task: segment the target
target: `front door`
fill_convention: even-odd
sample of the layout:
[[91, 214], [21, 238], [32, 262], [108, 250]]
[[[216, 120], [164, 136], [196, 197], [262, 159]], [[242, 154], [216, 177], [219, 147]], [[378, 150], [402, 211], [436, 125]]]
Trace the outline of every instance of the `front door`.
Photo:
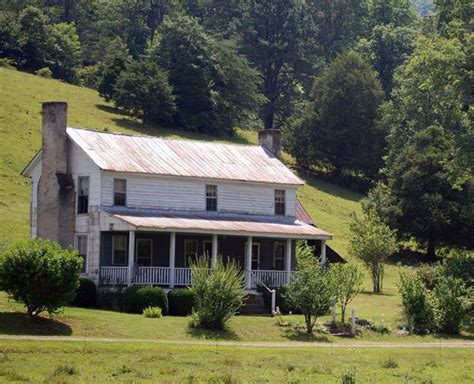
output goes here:
[[[258, 243], [252, 243], [252, 253], [251, 270], [259, 270], [260, 268], [260, 244]], [[247, 253], [247, 244], [245, 247], [246, 255]]]

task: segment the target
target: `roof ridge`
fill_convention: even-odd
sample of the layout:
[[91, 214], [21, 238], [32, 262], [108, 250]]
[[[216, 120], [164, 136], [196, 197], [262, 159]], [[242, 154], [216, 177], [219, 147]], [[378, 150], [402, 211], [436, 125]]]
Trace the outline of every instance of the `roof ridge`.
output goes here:
[[217, 144], [230, 146], [249, 147], [260, 147], [265, 149], [266, 148], [258, 144], [247, 144], [239, 143], [219, 142], [210, 141], [205, 139], [201, 140], [197, 139], [171, 138], [172, 137], [155, 136], [144, 134], [138, 133], [134, 134], [114, 131], [110, 131], [106, 127], [107, 131], [103, 130], [101, 131], [97, 129], [90, 128], [74, 127], [68, 126], [67, 128], [69, 129], [87, 131], [102, 134], [109, 134], [113, 135], [131, 137], [135, 137], [149, 139], [156, 139], [170, 141], [191, 142], [211, 144]]

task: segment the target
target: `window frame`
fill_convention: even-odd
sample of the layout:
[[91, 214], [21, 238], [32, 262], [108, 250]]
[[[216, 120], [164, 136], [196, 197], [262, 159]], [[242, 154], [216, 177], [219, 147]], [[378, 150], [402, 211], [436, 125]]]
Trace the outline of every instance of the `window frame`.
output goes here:
[[[90, 176], [88, 175], [79, 175], [77, 178], [77, 198], [76, 211], [77, 215], [86, 215], [89, 213], [89, 209], [90, 187]], [[81, 188], [81, 180], [87, 180], [87, 195], [85, 195], [81, 194], [82, 189]], [[83, 212], [80, 208], [82, 207], [81, 202], [81, 198], [83, 198], [86, 197], [87, 201], [86, 207], [85, 208], [85, 212]]]
[[[252, 255], [251, 266], [251, 270], [260, 270], [260, 265], [261, 255], [260, 248], [261, 250], [260, 243], [261, 242], [252, 242]], [[253, 247], [256, 246], [258, 250], [257, 253], [257, 257], [255, 261], [254, 256], [255, 258], [255, 252], [253, 251]], [[247, 250], [248, 242], [245, 242], [245, 256], [247, 256]], [[252, 268], [253, 264], [256, 260], [257, 263], [257, 269], [254, 269]]]
[[[115, 266], [127, 266], [128, 264], [128, 242], [129, 240], [127, 235], [123, 234], [113, 234], [112, 239], [112, 265]], [[123, 264], [121, 263], [116, 263], [115, 258], [115, 250], [116, 252], [115, 245], [115, 239], [119, 237], [121, 237], [125, 238], [125, 251], [124, 249], [125, 255], [125, 259]]]
[[[127, 179], [123, 178], [115, 178], [114, 176], [113, 181], [113, 205], [116, 206], [121, 206], [126, 207], [127, 205], [127, 190], [128, 186]], [[119, 181], [123, 181], [125, 184], [125, 192], [117, 192], [116, 189], [116, 182], [118, 182]], [[116, 194], [123, 194], [124, 196], [124, 204], [117, 204]]]
[[[135, 263], [140, 266], [149, 267], [151, 267], [153, 263], [153, 239], [149, 238], [137, 238], [135, 242]], [[145, 259], [149, 259], [149, 264], [139, 264], [138, 261], [139, 257], [138, 252], [138, 244], [141, 242], [146, 242], [150, 244], [150, 253], [149, 257], [145, 258]], [[141, 258], [144, 259], [143, 257]]]
[[[283, 271], [285, 270], [286, 248], [286, 243], [279, 241], [275, 241], [273, 247], [273, 265], [272, 263], [273, 270]], [[277, 259], [277, 252], [276, 251], [278, 246], [282, 246], [283, 250], [282, 255], [282, 257]], [[282, 268], [281, 269], [277, 269], [276, 262], [278, 260], [283, 262]]]
[[[210, 184], [206, 184], [205, 188], [206, 206], [206, 211], [209, 212], [217, 212], [218, 210], [218, 186], [216, 185]], [[215, 209], [210, 209], [209, 205], [210, 203], [215, 204]], [[210, 188], [214, 189], [210, 194], [208, 189], [212, 189]]]
[[[75, 235], [75, 242], [74, 247], [77, 251], [80, 257], [84, 259], [83, 267], [82, 268], [81, 273], [85, 273], [87, 272], [89, 247], [89, 238], [88, 234], [84, 234], [80, 233]], [[79, 246], [79, 239], [81, 238], [85, 238], [85, 248], [86, 246], [85, 254], [81, 254]]]
[[[286, 214], [286, 191], [283, 189], [275, 189], [274, 192], [274, 214], [278, 216], [285, 216]], [[277, 195], [281, 194], [281, 196]], [[282, 207], [283, 209], [280, 208]]]
[[188, 253], [187, 252], [187, 244], [192, 242], [196, 244], [195, 245], [194, 259], [197, 259], [199, 252], [199, 240], [197, 239], [185, 239], [184, 242], [183, 250], [184, 262], [185, 267], [189, 267], [188, 256], [187, 258]]

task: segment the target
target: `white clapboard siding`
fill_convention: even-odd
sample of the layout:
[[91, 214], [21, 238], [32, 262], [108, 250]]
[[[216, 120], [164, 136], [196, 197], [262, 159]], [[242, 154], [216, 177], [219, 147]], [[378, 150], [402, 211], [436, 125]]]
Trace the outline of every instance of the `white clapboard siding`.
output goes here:
[[248, 184], [236, 182], [203, 181], [184, 178], [174, 178], [158, 176], [147, 176], [102, 172], [102, 204], [106, 206], [113, 206], [113, 177], [127, 179], [127, 206], [131, 208], [183, 210], [196, 211], [204, 211], [206, 206], [205, 191], [206, 184], [214, 184], [218, 186], [218, 208], [219, 212], [243, 213], [261, 215], [274, 215], [274, 189], [285, 189], [287, 202], [287, 216], [294, 217], [296, 208], [296, 188], [283, 188], [270, 185]]

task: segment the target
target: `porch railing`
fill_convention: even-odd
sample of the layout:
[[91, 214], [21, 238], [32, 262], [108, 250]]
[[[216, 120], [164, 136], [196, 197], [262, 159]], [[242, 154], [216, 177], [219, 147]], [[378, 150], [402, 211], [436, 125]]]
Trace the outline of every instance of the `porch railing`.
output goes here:
[[127, 284], [128, 280], [128, 266], [122, 266], [118, 267], [116, 266], [106, 266], [101, 268], [101, 274], [100, 272], [101, 283], [107, 285], [118, 285]]
[[148, 267], [138, 266], [135, 271], [134, 279], [133, 280], [133, 284], [142, 285], [170, 285], [170, 267]]
[[191, 272], [190, 268], [175, 268], [175, 275], [174, 284], [177, 285], [182, 285], [186, 286], [191, 285], [192, 280], [191, 277]]
[[265, 284], [270, 287], [279, 287], [287, 283], [287, 276], [288, 276], [286, 271], [268, 270], [252, 270], [250, 275], [251, 279], [251, 288], [256, 288], [259, 283], [261, 282]]

